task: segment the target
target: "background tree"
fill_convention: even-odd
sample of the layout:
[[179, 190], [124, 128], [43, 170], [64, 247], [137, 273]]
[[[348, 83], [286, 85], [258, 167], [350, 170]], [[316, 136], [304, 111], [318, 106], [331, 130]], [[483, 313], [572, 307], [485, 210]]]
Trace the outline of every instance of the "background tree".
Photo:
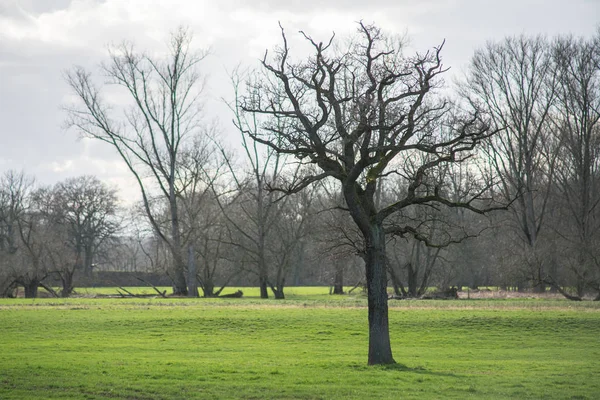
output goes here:
[[[66, 79], [79, 101], [79, 107], [70, 107], [68, 125], [76, 128], [85, 135], [110, 144], [117, 152], [135, 178], [140, 188], [146, 214], [157, 235], [167, 244], [173, 259], [173, 265], [170, 275], [173, 280], [174, 294], [187, 295], [186, 276], [186, 259], [183, 251], [178, 208], [178, 198], [184, 185], [178, 179], [181, 151], [187, 146], [194, 145], [194, 138], [203, 134], [201, 119], [201, 97], [203, 82], [197, 70], [198, 65], [206, 54], [193, 51], [191, 47], [191, 33], [181, 28], [171, 36], [168, 56], [164, 59], [158, 59], [136, 51], [132, 45], [125, 43], [119, 46], [110, 48], [110, 61], [101, 68], [111, 84], [121, 87], [130, 97], [132, 104], [123, 110], [124, 121], [115, 116], [100, 90], [92, 81], [91, 74], [80, 67], [76, 67], [67, 73]], [[152, 206], [153, 197], [155, 193], [168, 204], [170, 221], [168, 230], [163, 229]]]
[[[440, 56], [442, 45], [426, 53], [408, 57], [401, 54], [401, 43], [387, 40], [378, 28], [360, 23], [358, 38], [346, 49], [337, 49], [333, 45], [334, 37], [327, 43], [319, 43], [304, 35], [312, 48], [312, 56], [301, 62], [291, 61], [286, 37], [282, 30], [283, 45], [271, 60], [266, 55], [262, 62], [264, 74], [239, 100], [239, 108], [261, 120], [261, 131], [247, 133], [256, 141], [267, 145], [279, 154], [293, 155], [306, 164], [315, 164], [319, 173], [301, 175], [294, 181], [271, 188], [289, 194], [298, 192], [317, 181], [330, 177], [339, 180], [347, 208], [363, 238], [368, 292], [369, 324], [369, 364], [394, 363], [390, 344], [387, 301], [386, 234], [414, 235], [422, 240], [427, 240], [414, 225], [386, 225], [388, 217], [411, 206], [435, 204], [451, 207], [464, 207], [477, 211], [472, 199], [461, 203], [452, 202], [437, 189], [423, 187], [423, 179], [431, 169], [445, 163], [460, 162], [488, 133], [487, 125], [477, 116], [453, 118], [449, 104], [434, 93], [441, 83], [440, 75], [444, 72]], [[398, 171], [398, 161], [423, 153], [423, 163], [405, 178], [410, 182], [400, 198], [377, 207], [374, 199], [379, 180]]]
[[513, 250], [525, 246], [520, 264], [532, 266], [525, 272], [526, 278], [532, 281], [539, 291], [544, 291], [544, 269], [541, 253], [538, 248], [538, 239], [544, 224], [555, 168], [556, 150], [551, 135], [550, 115], [556, 96], [556, 73], [548, 42], [542, 37], [509, 37], [498, 43], [488, 42], [484, 48], [476, 51], [471, 61], [461, 90], [462, 94], [475, 109], [490, 116], [494, 127], [501, 132], [487, 140], [483, 149], [501, 183], [501, 191], [507, 202], [517, 198], [511, 205], [513, 233], [507, 232], [519, 240], [511, 246]]
[[[209, 179], [201, 179], [190, 185], [182, 197], [182, 222], [185, 241], [188, 250], [192, 255], [192, 261], [195, 262], [197, 278], [204, 297], [218, 296], [230, 281], [240, 270], [227, 260], [227, 253], [230, 247], [225, 241], [228, 235], [227, 226], [227, 221], [223, 214], [215, 194], [220, 191], [213, 191], [219, 177], [221, 164], [211, 169], [212, 175]], [[219, 279], [220, 287], [216, 286]]]
[[284, 299], [284, 289], [291, 271], [306, 267], [307, 259], [304, 254], [307, 250], [306, 241], [309, 234], [314, 228], [313, 222], [316, 215], [316, 211], [313, 206], [315, 195], [314, 187], [295, 195], [287, 197], [278, 205], [281, 209], [273, 230], [268, 249], [270, 254], [271, 264], [268, 283], [276, 299]]
[[23, 200], [23, 206], [17, 218], [18, 230], [20, 241], [16, 255], [11, 262], [12, 275], [15, 283], [24, 287], [26, 298], [35, 298], [38, 294], [38, 288], [43, 285], [43, 281], [48, 276], [55, 266], [54, 262], [56, 258], [53, 253], [58, 252], [64, 249], [64, 237], [56, 228], [55, 221], [49, 215], [48, 209], [51, 197], [49, 188], [42, 188], [34, 189], [31, 185], [29, 188], [24, 187], [26, 195]]
[[[286, 155], [279, 153], [267, 146], [248, 140], [247, 132], [255, 132], [259, 129], [258, 120], [243, 113], [238, 104], [234, 104], [230, 107], [234, 115], [234, 124], [241, 134], [244, 164], [238, 166], [228, 152], [222, 147], [221, 152], [228, 168], [231, 179], [231, 196], [217, 196], [221, 208], [230, 226], [231, 234], [229, 244], [234, 246], [243, 253], [242, 260], [258, 278], [261, 298], [268, 298], [268, 288], [270, 287], [276, 299], [284, 298], [285, 275], [289, 269], [292, 255], [301, 243], [299, 240], [305, 233], [304, 227], [310, 211], [311, 195], [292, 199], [288, 197], [280, 198], [270, 188], [275, 187], [299, 172], [299, 168], [291, 164]], [[239, 89], [240, 73], [236, 71], [232, 79], [236, 97], [239, 97]]]
[[[339, 186], [335, 180], [323, 180], [318, 184], [317, 198], [318, 210], [315, 216], [316, 226], [312, 231], [313, 240], [317, 241], [317, 250], [320, 257], [327, 260], [328, 284], [333, 286], [331, 294], [344, 294], [344, 285], [352, 273], [352, 268], [357, 258], [360, 258], [360, 264], [364, 263], [364, 245], [359, 231], [349, 215]], [[348, 282], [357, 287], [365, 283], [361, 273], [361, 278]]]
[[593, 38], [588, 39], [569, 37], [558, 38], [553, 46], [553, 56], [558, 72], [557, 106], [552, 118], [560, 147], [557, 162], [556, 184], [559, 208], [555, 228], [564, 249], [562, 261], [568, 268], [568, 281], [562, 283], [573, 283], [577, 290], [576, 296], [571, 296], [563, 290], [557, 278], [549, 274], [547, 278], [549, 283], [573, 299], [580, 299], [588, 291], [594, 292], [600, 299], [600, 254], [598, 246], [600, 242], [600, 33]]
[[63, 285], [62, 292], [62, 297], [68, 297], [73, 289], [73, 277], [76, 270], [82, 271], [86, 276], [90, 276], [95, 256], [100, 246], [106, 241], [114, 237], [120, 227], [120, 222], [117, 217], [118, 207], [118, 200], [116, 190], [110, 188], [96, 177], [90, 176], [80, 176], [82, 177], [71, 178], [57, 184], [52, 191], [53, 200], [49, 210], [51, 218], [66, 231], [66, 240], [74, 255], [71, 262], [62, 263], [56, 271], [60, 278]]
[[[22, 172], [18, 172], [11, 170], [5, 173], [0, 179], [0, 277], [2, 280], [0, 284], [2, 291], [0, 295], [10, 295], [21, 274], [21, 269], [16, 267], [19, 264], [23, 264], [20, 259], [20, 250], [19, 219], [23, 218], [29, 197], [33, 188], [33, 179], [27, 176]], [[35, 280], [39, 280], [36, 273]]]

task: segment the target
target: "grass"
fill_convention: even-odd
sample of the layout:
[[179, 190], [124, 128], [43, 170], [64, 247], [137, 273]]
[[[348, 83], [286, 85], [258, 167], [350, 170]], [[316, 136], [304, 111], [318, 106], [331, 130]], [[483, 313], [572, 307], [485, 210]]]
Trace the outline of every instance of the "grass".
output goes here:
[[289, 300], [282, 301], [253, 299], [12, 299], [0, 300], [0, 399], [146, 399], [241, 398], [245, 399], [416, 398], [492, 398], [594, 399], [600, 392], [600, 303], [576, 303], [554, 300], [395, 301], [390, 303], [390, 325], [394, 355], [399, 364], [391, 367], [367, 367], [367, 311], [363, 296], [329, 296], [314, 289], [289, 288]]
[[[316, 296], [325, 298], [329, 296], [329, 287], [321, 286], [313, 287], [285, 287], [285, 291], [286, 298], [293, 299], [304, 299]], [[80, 288], [76, 289], [76, 293], [81, 296], [111, 295], [118, 296], [118, 288], [114, 287], [98, 287], [96, 288]], [[221, 294], [230, 294], [242, 289], [245, 298], [260, 298], [260, 291], [258, 287], [226, 287]], [[150, 287], [124, 287], [129, 291], [135, 294], [146, 295], [157, 295], [156, 291]], [[173, 289], [169, 287], [157, 287], [162, 291], [166, 290], [169, 294]], [[272, 296], [270, 289], [269, 294]], [[350, 291], [350, 287], [346, 289]], [[202, 294], [201, 289], [199, 290]], [[359, 292], [358, 288], [356, 291]]]

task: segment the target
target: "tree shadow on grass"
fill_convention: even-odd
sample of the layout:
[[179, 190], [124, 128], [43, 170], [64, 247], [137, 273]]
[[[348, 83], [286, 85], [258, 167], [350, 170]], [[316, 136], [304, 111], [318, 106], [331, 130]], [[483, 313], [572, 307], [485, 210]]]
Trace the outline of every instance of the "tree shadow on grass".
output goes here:
[[462, 378], [462, 376], [453, 373], [443, 372], [430, 371], [425, 368], [420, 366], [414, 367], [409, 367], [404, 364], [399, 363], [370, 366], [365, 364], [353, 363], [355, 364], [349, 364], [351, 368], [359, 370], [367, 370], [378, 369], [384, 371], [388, 371], [407, 372], [426, 375], [437, 376], [449, 377], [454, 378]]

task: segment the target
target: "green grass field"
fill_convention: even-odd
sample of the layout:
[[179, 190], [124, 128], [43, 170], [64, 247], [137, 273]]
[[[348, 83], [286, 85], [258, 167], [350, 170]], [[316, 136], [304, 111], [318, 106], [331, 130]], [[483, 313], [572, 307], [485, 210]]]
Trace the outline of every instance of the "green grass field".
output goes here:
[[[317, 298], [322, 298], [326, 299], [329, 295], [329, 287], [293, 287], [285, 288], [285, 294], [288, 299], [298, 299]], [[110, 295], [115, 296], [119, 295], [119, 288], [111, 287], [99, 287], [97, 288], [78, 288], [76, 291], [77, 295], [85, 297], [102, 296]], [[228, 294], [236, 292], [238, 290], [242, 290], [245, 298], [260, 298], [260, 291], [258, 287], [228, 287], [223, 290], [222, 294]], [[156, 291], [150, 287], [124, 287], [132, 293], [143, 295], [157, 295]], [[168, 287], [158, 287], [159, 290], [164, 291], [171, 292], [172, 288]], [[356, 293], [361, 292], [357, 288]], [[351, 288], [347, 288], [349, 291]], [[200, 289], [198, 290], [202, 293]]]
[[600, 391], [600, 303], [577, 303], [555, 300], [506, 300], [396, 301], [390, 303], [391, 336], [394, 355], [399, 364], [392, 367], [367, 367], [367, 301], [361, 296], [327, 296], [327, 289], [289, 289], [289, 300], [231, 299], [22, 299], [0, 299], [0, 399], [204, 399], [239, 398], [246, 399], [413, 398], [417, 399], [482, 398], [596, 399]]

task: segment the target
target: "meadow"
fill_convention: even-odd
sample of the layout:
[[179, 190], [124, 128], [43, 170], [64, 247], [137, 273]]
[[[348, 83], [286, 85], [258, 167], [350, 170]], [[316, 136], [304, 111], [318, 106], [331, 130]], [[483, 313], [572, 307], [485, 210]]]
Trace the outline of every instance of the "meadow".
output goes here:
[[59, 299], [0, 299], [0, 399], [228, 399], [303, 399], [398, 398], [441, 399], [486, 398], [595, 399], [600, 391], [600, 304], [596, 302], [570, 302], [563, 300], [518, 299], [514, 300], [390, 301], [390, 320], [392, 344], [397, 365], [367, 367], [367, 318], [366, 299], [360, 294], [349, 296], [329, 296], [326, 288], [290, 288], [284, 301], [257, 299], [252, 290], [243, 289], [249, 298], [235, 299], [93, 298], [105, 289], [90, 289], [89, 298]]

